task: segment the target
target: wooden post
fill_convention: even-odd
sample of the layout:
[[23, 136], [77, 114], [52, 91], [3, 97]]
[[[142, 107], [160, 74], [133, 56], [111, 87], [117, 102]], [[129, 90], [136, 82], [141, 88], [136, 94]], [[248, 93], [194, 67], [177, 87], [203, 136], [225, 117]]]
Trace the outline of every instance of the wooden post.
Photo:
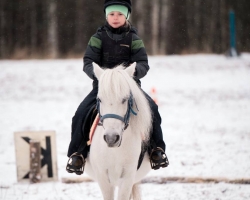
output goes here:
[[31, 140], [30, 143], [30, 169], [29, 178], [32, 183], [35, 183], [40, 182], [41, 178], [41, 151], [40, 142], [39, 142], [35, 140]]
[[235, 14], [233, 10], [230, 10], [229, 15], [230, 27], [229, 25], [230, 29], [230, 45], [229, 56], [232, 57], [237, 57], [239, 55], [236, 49], [236, 35], [235, 20]]

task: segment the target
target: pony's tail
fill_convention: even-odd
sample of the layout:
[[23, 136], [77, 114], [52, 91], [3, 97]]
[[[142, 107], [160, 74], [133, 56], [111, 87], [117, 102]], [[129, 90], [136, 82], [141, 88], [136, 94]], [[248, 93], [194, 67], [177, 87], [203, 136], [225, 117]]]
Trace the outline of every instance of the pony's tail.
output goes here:
[[133, 185], [132, 189], [132, 193], [130, 199], [133, 200], [141, 200], [141, 194], [140, 187], [139, 183], [137, 183]]

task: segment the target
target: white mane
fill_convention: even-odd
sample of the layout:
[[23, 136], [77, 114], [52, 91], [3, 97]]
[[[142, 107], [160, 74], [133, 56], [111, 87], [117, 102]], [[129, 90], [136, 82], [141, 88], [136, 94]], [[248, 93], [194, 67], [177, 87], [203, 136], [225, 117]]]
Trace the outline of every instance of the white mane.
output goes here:
[[[131, 113], [130, 118], [130, 125], [129, 125], [136, 134], [140, 134], [144, 137], [145, 142], [149, 140], [150, 133], [151, 129], [152, 120], [150, 107], [149, 106], [148, 101], [142, 91], [137, 84], [129, 74], [124, 70], [123, 66], [119, 66], [112, 69], [106, 69], [100, 78], [99, 83], [99, 89], [98, 94], [100, 94], [103, 98], [108, 99], [112, 98], [112, 101], [117, 102], [118, 100], [121, 104], [121, 100], [126, 97], [129, 97], [131, 91], [135, 101], [133, 105], [133, 110], [138, 113], [136, 116]], [[128, 104], [120, 105], [123, 106]], [[136, 105], [137, 103], [138, 111]]]

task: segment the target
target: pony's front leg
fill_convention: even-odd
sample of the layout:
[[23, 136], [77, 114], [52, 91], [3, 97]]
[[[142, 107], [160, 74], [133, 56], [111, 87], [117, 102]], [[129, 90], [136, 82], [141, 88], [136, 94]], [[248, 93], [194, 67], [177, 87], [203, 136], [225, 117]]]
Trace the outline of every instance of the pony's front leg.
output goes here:
[[118, 194], [118, 200], [129, 200], [131, 195], [133, 184], [133, 180], [131, 179], [125, 179], [127, 180], [123, 180], [123, 181], [119, 187]]
[[103, 179], [99, 179], [98, 182], [100, 188], [102, 193], [103, 197], [104, 200], [114, 200], [114, 187], [112, 186], [111, 185], [108, 181], [105, 180], [105, 178], [101, 178]]

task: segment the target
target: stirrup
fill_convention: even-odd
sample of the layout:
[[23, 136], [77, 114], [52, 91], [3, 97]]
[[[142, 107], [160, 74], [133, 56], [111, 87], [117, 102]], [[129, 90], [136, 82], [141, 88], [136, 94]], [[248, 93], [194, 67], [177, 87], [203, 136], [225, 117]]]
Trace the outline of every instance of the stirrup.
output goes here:
[[84, 170], [84, 167], [86, 162], [82, 155], [76, 152], [77, 153], [73, 153], [70, 157], [67, 163], [66, 170], [69, 173], [77, 173], [75, 174], [79, 175], [83, 174]]
[[153, 149], [150, 155], [150, 158], [151, 168], [155, 170], [159, 169], [160, 167], [164, 168], [168, 166], [169, 164], [168, 158], [167, 157], [163, 149], [159, 147], [158, 147], [154, 149]]

